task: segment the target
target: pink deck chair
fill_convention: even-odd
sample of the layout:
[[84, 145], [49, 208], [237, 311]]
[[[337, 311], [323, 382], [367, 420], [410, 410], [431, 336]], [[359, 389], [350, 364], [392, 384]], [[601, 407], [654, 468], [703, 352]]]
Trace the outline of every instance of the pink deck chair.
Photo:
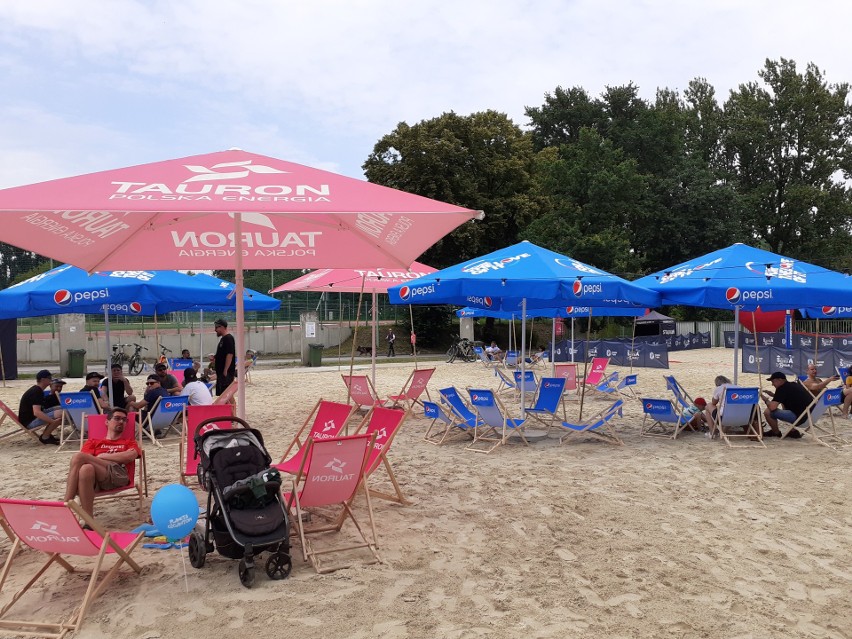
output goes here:
[[411, 411], [404, 412], [400, 410], [375, 406], [370, 410], [356, 429], [356, 433], [364, 432], [368, 435], [376, 435], [375, 441], [371, 450], [366, 470], [366, 474], [369, 478], [379, 466], [383, 466], [394, 489], [394, 494], [379, 491], [370, 488], [371, 496], [403, 504], [409, 503], [403, 495], [387, 456], [389, 450], [397, 432], [404, 421], [410, 415]]
[[[291, 474], [296, 474], [302, 466], [308, 440], [319, 441], [337, 437], [355, 410], [355, 406], [320, 399], [314, 407], [282, 456], [280, 462], [274, 465], [279, 471]], [[303, 438], [303, 434], [310, 424], [310, 429], [307, 435]]]
[[[375, 434], [362, 434], [316, 441], [309, 439], [298, 471], [292, 482], [292, 489], [284, 497], [301, 541], [304, 560], [310, 561], [318, 573], [326, 573], [346, 566], [339, 565], [332, 567], [323, 566], [320, 557], [328, 554], [362, 548], [368, 548], [376, 563], [381, 561], [377, 551], [377, 538], [369, 488], [364, 491], [372, 538], [367, 536], [355, 516], [351, 506], [361, 485], [367, 486], [366, 470], [370, 452], [374, 446]], [[317, 550], [309, 537], [323, 533], [339, 533], [347, 518], [352, 521], [361, 539], [360, 543]], [[339, 509], [339, 516], [332, 515], [333, 523], [306, 528], [303, 521], [304, 509]]]
[[566, 395], [577, 391], [578, 387], [577, 368], [577, 363], [559, 363], [554, 365], [554, 377], [566, 379], [564, 393]]
[[586, 389], [593, 389], [606, 380], [606, 372], [609, 362], [609, 358], [603, 357], [594, 357], [592, 361], [585, 379], [581, 381], [582, 385], [586, 387]]
[[433, 368], [414, 370], [404, 384], [399, 394], [394, 395], [390, 395], [383, 405], [393, 407], [399, 407], [402, 403], [406, 410], [411, 409], [418, 403], [422, 406], [422, 402], [419, 398], [425, 392], [429, 400], [431, 401], [427, 386], [436, 369]]
[[[199, 461], [195, 453], [195, 442], [194, 437], [197, 426], [205, 420], [220, 417], [229, 418], [234, 416], [234, 404], [214, 405], [191, 405], [187, 407], [184, 421], [185, 425], [180, 444], [179, 461], [180, 475], [179, 480], [181, 484], [188, 485], [187, 477], [197, 477], [197, 469]], [[215, 429], [230, 429], [233, 423], [229, 420], [224, 420], [205, 427], [205, 431]]]
[[32, 429], [21, 423], [16, 413], [7, 405], [0, 400], [0, 426], [7, 420], [18, 428], [0, 435], [0, 440], [24, 433], [30, 435], [33, 439], [38, 440], [39, 436], [39, 431], [43, 429], [43, 425]]
[[[142, 455], [138, 460], [126, 464], [129, 480], [126, 486], [105, 491], [96, 492], [95, 500], [111, 499], [122, 497], [135, 497], [127, 491], [135, 491], [139, 501], [139, 511], [140, 517], [145, 518], [145, 499], [148, 495], [147, 474], [144, 451], [142, 450]], [[87, 428], [86, 439], [104, 439], [107, 434], [107, 422], [108, 416], [105, 414], [87, 416]], [[142, 449], [141, 429], [137, 424], [137, 412], [128, 412], [127, 421], [122, 435], [123, 439], [135, 439]], [[137, 475], [137, 464], [139, 471]]]
[[236, 397], [239, 385], [238, 380], [234, 380], [223, 392], [223, 393], [215, 398], [213, 402], [214, 405], [232, 404], [236, 404]]
[[374, 387], [370, 379], [367, 375], [342, 375], [343, 380], [348, 392], [347, 402], [351, 401], [360, 408], [367, 407], [368, 409], [373, 407], [382, 405], [382, 400], [378, 397]]
[[[0, 499], [0, 524], [13, 542], [0, 576], [0, 591], [5, 584], [21, 547], [26, 546], [38, 552], [46, 554], [47, 558], [34, 574], [0, 611], [0, 629], [15, 633], [60, 638], [79, 629], [91, 604], [105, 589], [125, 563], [138, 575], [142, 569], [130, 556], [144, 536], [144, 532], [135, 533], [108, 531], [81, 509], [76, 502], [58, 502]], [[54, 562], [70, 573], [79, 572], [65, 556], [90, 557], [96, 558], [81, 602], [66, 619], [57, 622], [13, 619], [6, 616], [10, 609], [47, 571]], [[102, 576], [101, 573], [106, 555], [116, 555], [116, 561]], [[42, 596], [35, 609], [40, 611], [51, 604], [51, 600]], [[66, 593], [71, 584], [66, 580], [56, 590]], [[92, 530], [83, 529], [79, 519], [83, 520]]]

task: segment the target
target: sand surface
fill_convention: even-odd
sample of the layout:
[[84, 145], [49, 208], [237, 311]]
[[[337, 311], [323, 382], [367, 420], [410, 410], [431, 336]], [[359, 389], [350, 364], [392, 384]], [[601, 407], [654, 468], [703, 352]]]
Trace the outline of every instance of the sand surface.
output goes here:
[[[429, 424], [420, 410], [406, 422], [388, 454], [409, 506], [374, 500], [382, 564], [366, 565], [367, 553], [353, 554], [354, 566], [321, 577], [302, 561], [299, 543], [293, 545], [294, 568], [290, 579], [271, 582], [260, 569], [253, 589], [240, 586], [236, 562], [212, 552], [198, 571], [175, 550], [139, 550], [135, 555], [144, 568], [141, 578], [120, 578], [92, 608], [79, 636], [90, 638], [154, 638], [292, 636], [303, 638], [552, 637], [700, 637], [739, 638], [852, 636], [852, 480], [849, 449], [837, 452], [806, 437], [798, 441], [768, 439], [766, 449], [731, 449], [698, 433], [687, 433], [676, 441], [640, 437], [641, 404], [631, 400], [616, 425], [625, 445], [618, 447], [591, 439], [562, 444], [550, 437], [526, 447], [514, 444], [485, 455], [468, 452], [460, 442], [437, 447], [421, 440]], [[260, 364], [247, 391], [247, 420], [263, 433], [272, 456], [277, 459], [318, 398], [346, 401], [339, 369], [271, 369]], [[60, 499], [71, 454], [18, 437], [0, 443], [3, 497]], [[672, 353], [671, 371], [692, 395], [711, 396], [715, 374], [731, 374], [732, 352], [723, 348]], [[46, 586], [38, 586], [12, 610], [23, 616], [51, 615], [71, 608], [80, 592], [80, 578], [51, 568]], [[481, 364], [439, 363], [429, 388], [434, 399], [440, 387], [496, 386], [496, 380]], [[146, 445], [151, 492], [177, 479], [179, 449], [173, 443], [162, 448]], [[111, 527], [129, 529], [140, 523], [133, 500], [96, 503], [96, 516]], [[412, 364], [381, 363], [376, 378], [380, 394], [397, 392], [412, 369]], [[638, 369], [640, 395], [667, 398], [662, 370]], [[4, 604], [36, 561], [36, 553], [26, 551], [0, 598]], [[0, 390], [0, 398], [14, 407], [30, 381], [17, 381]], [[605, 407], [604, 400], [589, 400], [584, 413]], [[757, 385], [757, 376], [740, 374], [740, 383]], [[852, 440], [852, 422], [844, 421], [839, 428]], [[1, 538], [0, 560], [8, 554], [10, 542]], [[577, 403], [569, 405], [569, 417], [577, 417]], [[141, 389], [142, 377], [131, 379]]]

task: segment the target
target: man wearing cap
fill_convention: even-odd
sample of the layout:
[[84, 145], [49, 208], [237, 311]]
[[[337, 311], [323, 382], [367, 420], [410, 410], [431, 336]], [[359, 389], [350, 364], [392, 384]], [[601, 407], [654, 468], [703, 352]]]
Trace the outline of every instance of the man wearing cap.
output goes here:
[[[767, 404], [764, 415], [771, 430], [765, 435], [778, 437], [783, 436], [778, 426], [779, 420], [791, 423], [795, 423], [798, 418], [806, 411], [813, 399], [809, 391], [800, 384], [788, 382], [784, 373], [776, 370], [767, 380], [776, 388], [774, 392], [764, 390], [760, 393]], [[793, 427], [786, 437], [797, 439], [802, 437], [802, 433]]]
[[228, 324], [226, 320], [219, 318], [214, 323], [214, 328], [219, 340], [214, 360], [214, 368], [216, 375], [216, 394], [220, 396], [234, 380], [236, 373], [236, 346], [234, 338], [228, 331]]
[[36, 384], [27, 390], [20, 399], [18, 417], [20, 422], [27, 428], [32, 429], [44, 426], [44, 431], [39, 438], [41, 443], [59, 445], [59, 440], [51, 434], [61, 424], [61, 413], [58, 409], [58, 405], [53, 408], [45, 409], [45, 391], [53, 378], [52, 374], [44, 368], [36, 374]]
[[48, 411], [60, 406], [60, 399], [59, 394], [61, 393], [66, 382], [64, 380], [57, 378], [53, 378], [50, 383], [49, 390], [45, 392], [45, 401], [41, 408], [45, 411]]
[[161, 387], [167, 391], [171, 395], [177, 395], [181, 393], [182, 388], [176, 377], [168, 373], [168, 368], [166, 364], [162, 363], [157, 363], [154, 367], [155, 372], [160, 382]]
[[110, 386], [114, 387], [112, 404], [114, 407], [127, 408], [128, 402], [132, 402], [136, 399], [129, 381], [124, 375], [122, 366], [119, 364], [113, 364], [111, 368], [111, 379], [104, 379], [101, 383], [101, 391], [108, 399], [110, 395]]
[[141, 450], [135, 438], [125, 439], [121, 437], [127, 422], [127, 411], [121, 408], [113, 408], [106, 423], [107, 427], [107, 434], [105, 439], [87, 439], [80, 452], [75, 454], [72, 458], [66, 485], [65, 501], [70, 501], [78, 496], [83, 510], [92, 516], [95, 492], [128, 486], [130, 479], [126, 464], [133, 462], [141, 455]]
[[99, 385], [100, 381], [105, 377], [96, 372], [91, 372], [86, 375], [85, 384], [80, 390], [80, 392], [91, 392], [94, 394], [99, 405], [104, 409], [108, 408], [108, 402], [102, 397]]
[[142, 400], [130, 402], [127, 405], [128, 409], [141, 411], [140, 420], [144, 421], [147, 413], [160, 397], [169, 397], [169, 392], [161, 386], [161, 382], [160, 377], [156, 374], [150, 374], [146, 381], [146, 388]]

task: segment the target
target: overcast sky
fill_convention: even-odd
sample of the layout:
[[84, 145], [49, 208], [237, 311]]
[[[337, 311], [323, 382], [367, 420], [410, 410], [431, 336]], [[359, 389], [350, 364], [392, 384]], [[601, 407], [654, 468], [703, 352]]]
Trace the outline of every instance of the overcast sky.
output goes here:
[[803, 69], [808, 61], [819, 65], [830, 82], [852, 81], [847, 2], [774, 0], [336, 0], [231, 0], [3, 0], [0, 13], [0, 188], [236, 147], [357, 177], [374, 144], [403, 120], [411, 124], [451, 110], [464, 115], [491, 108], [508, 114], [518, 125], [525, 126], [524, 106], [541, 106], [545, 94], [558, 87], [581, 86], [593, 94], [632, 81], [649, 100], [659, 86], [682, 90], [698, 75], [708, 79], [722, 102], [738, 84], [755, 80], [766, 59], [791, 58]]

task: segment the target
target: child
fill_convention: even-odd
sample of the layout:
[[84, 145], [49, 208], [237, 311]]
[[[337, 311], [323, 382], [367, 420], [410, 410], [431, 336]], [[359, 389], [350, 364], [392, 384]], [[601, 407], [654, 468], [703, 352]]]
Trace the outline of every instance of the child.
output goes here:
[[707, 427], [705, 423], [706, 417], [704, 413], [707, 403], [705, 399], [701, 397], [696, 397], [693, 402], [693, 404], [684, 410], [684, 417], [689, 418], [686, 428], [695, 431], [706, 431]]

